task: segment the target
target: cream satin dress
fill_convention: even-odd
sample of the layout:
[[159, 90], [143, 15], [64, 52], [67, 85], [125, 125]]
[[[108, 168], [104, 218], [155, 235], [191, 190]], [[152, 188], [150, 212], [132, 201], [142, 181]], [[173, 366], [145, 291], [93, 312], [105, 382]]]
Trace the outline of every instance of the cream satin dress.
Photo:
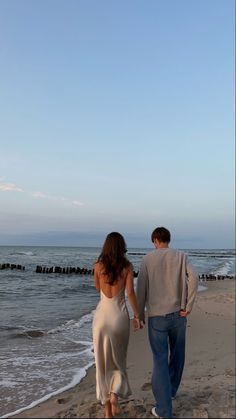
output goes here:
[[120, 397], [124, 398], [128, 397], [131, 393], [126, 370], [126, 361], [129, 336], [130, 322], [125, 300], [125, 290], [121, 289], [115, 296], [109, 298], [100, 289], [100, 301], [96, 309], [93, 322], [93, 339], [96, 368], [96, 389], [97, 399], [104, 404], [108, 401], [111, 392], [115, 393]]

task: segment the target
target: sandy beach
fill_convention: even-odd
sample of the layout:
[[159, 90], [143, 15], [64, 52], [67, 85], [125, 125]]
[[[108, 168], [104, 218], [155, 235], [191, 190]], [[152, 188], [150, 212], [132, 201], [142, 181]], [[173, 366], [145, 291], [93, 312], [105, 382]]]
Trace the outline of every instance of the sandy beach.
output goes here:
[[[187, 338], [187, 352], [185, 368], [181, 386], [177, 396], [173, 403], [174, 418], [235, 418], [235, 280], [228, 281], [217, 281], [204, 283], [208, 290], [199, 292], [193, 310], [188, 319]], [[128, 373], [133, 394], [128, 400], [121, 401], [121, 418], [151, 418], [150, 410], [154, 402], [150, 383], [152, 367], [152, 357], [147, 338], [147, 328], [141, 331], [131, 332], [128, 356]], [[76, 387], [56, 396], [33, 408], [14, 416], [21, 418], [103, 418], [103, 408], [95, 398], [95, 366], [88, 370], [87, 376]]]

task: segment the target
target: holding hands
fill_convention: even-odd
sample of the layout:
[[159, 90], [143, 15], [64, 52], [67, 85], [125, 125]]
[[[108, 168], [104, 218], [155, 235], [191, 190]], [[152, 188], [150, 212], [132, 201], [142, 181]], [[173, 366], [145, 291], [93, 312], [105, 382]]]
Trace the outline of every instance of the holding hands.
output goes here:
[[136, 331], [143, 328], [144, 326], [144, 322], [140, 320], [138, 315], [134, 315], [133, 321], [133, 325], [134, 331]]

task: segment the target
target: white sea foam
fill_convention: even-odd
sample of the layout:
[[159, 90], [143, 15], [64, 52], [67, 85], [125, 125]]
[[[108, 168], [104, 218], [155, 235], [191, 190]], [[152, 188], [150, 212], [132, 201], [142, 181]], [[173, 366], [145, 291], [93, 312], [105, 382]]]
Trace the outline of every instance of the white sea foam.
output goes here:
[[[7, 364], [12, 363], [15, 367], [18, 366], [24, 366], [35, 365], [39, 366], [41, 364], [45, 364], [45, 362], [49, 362], [53, 364], [57, 361], [74, 358], [78, 358], [80, 355], [85, 354], [89, 354], [91, 350], [91, 348], [87, 348], [89, 349], [83, 349], [83, 350], [67, 354], [63, 352], [58, 354], [53, 354], [45, 355], [41, 357], [37, 356], [37, 358], [27, 357], [8, 358], [7, 360], [3, 360], [3, 364]], [[92, 347], [92, 343], [90, 341], [90, 347]]]
[[[48, 360], [52, 359], [53, 363], [55, 361], [65, 360], [65, 358], [69, 358], [69, 359], [73, 358], [77, 358], [81, 355], [84, 354], [88, 354], [89, 356], [91, 352], [91, 348], [88, 348], [90, 349], [85, 349], [77, 352], [71, 353], [70, 352], [67, 356], [65, 353], [50, 355], [44, 359]], [[90, 343], [90, 345], [92, 348], [92, 343]]]
[[7, 418], [20, 413], [24, 411], [34, 407], [39, 404], [49, 399], [54, 396], [59, 394], [67, 390], [76, 386], [85, 376], [86, 375], [86, 371], [94, 364], [94, 361], [89, 362], [84, 368], [78, 370], [71, 382], [67, 385], [33, 402], [29, 405], [13, 412], [8, 413], [0, 417], [3, 418]]
[[[28, 406], [22, 407], [15, 412], [5, 414], [1, 417], [8, 417], [14, 414], [19, 413], [36, 405], [47, 399], [68, 389], [78, 384], [85, 375], [87, 370], [94, 362], [94, 355], [92, 349], [93, 345], [91, 340], [89, 340], [86, 331], [88, 329], [90, 330], [94, 311], [81, 317], [78, 321], [70, 320], [66, 322], [54, 329], [52, 329], [47, 333], [49, 334], [48, 339], [51, 339], [50, 336], [55, 339], [58, 332], [62, 332], [64, 342], [69, 340], [76, 344], [81, 345], [81, 350], [57, 353], [46, 353], [42, 356], [20, 356], [12, 358], [11, 361], [14, 366], [21, 369], [27, 368], [31, 365], [34, 365], [34, 370], [30, 372], [30, 379], [38, 379], [43, 375], [45, 380], [45, 369], [41, 369], [40, 365], [43, 367], [45, 363], [51, 365], [51, 371], [53, 371], [54, 366], [61, 362], [66, 365], [67, 360], [71, 360], [72, 364], [77, 364], [76, 359], [80, 362], [82, 362], [81, 368], [77, 370], [76, 374], [73, 373], [74, 377], [70, 383], [56, 391], [52, 391], [53, 386], [55, 390], [56, 381], [47, 387], [48, 395], [44, 396], [33, 402], [28, 401]], [[11, 383], [6, 376], [4, 382], [6, 388], [13, 388], [13, 380]], [[18, 401], [24, 406], [24, 397], [21, 402], [20, 393]], [[51, 380], [49, 375], [47, 380], [49, 385]], [[6, 363], [8, 364], [10, 360], [7, 358]], [[83, 338], [78, 339], [79, 335]], [[19, 385], [19, 383], [15, 383], [15, 385]], [[74, 334], [75, 339], [72, 338]], [[7, 365], [5, 369], [7, 370]]]
[[21, 251], [23, 252], [18, 252], [10, 253], [11, 256], [17, 255], [30, 256], [36, 256], [34, 255], [36, 254], [31, 251], [25, 251], [27, 252]]
[[204, 291], [207, 290], [207, 287], [200, 285], [198, 285], [198, 292]]
[[216, 270], [215, 274], [218, 275], [225, 275], [229, 274], [232, 270], [233, 266], [235, 262], [234, 260], [230, 261], [226, 261], [223, 266], [222, 266]]
[[69, 340], [74, 343], [79, 344], [85, 346], [91, 346], [91, 341], [75, 340], [76, 339], [66, 338]]
[[6, 380], [1, 380], [0, 382], [0, 386], [2, 387], [13, 388], [17, 386], [18, 384], [18, 382], [9, 380], [10, 379], [4, 379]]
[[68, 329], [79, 328], [86, 323], [91, 322], [93, 317], [94, 311], [93, 309], [93, 311], [81, 317], [78, 321], [72, 320], [70, 320], [57, 327], [50, 330], [46, 333], [49, 334], [59, 333], [61, 332], [68, 331]]

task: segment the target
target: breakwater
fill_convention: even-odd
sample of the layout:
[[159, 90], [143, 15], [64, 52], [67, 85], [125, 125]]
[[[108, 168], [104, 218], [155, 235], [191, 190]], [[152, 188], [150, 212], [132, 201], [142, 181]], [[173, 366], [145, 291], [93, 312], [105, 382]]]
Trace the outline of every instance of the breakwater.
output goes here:
[[58, 266], [52, 267], [39, 266], [39, 264], [36, 268], [35, 272], [38, 273], [48, 273], [67, 274], [74, 274], [89, 275], [93, 275], [94, 271], [93, 269], [82, 268], [78, 267], [70, 267], [72, 266], [66, 267], [62, 267]]
[[[69, 275], [73, 274], [82, 275], [90, 275], [90, 276], [94, 274], [94, 270], [86, 268], [68, 266], [66, 267], [56, 266], [46, 267], [48, 266], [37, 265], [34, 272], [41, 274], [58, 274]], [[232, 279], [236, 279], [236, 275], [226, 275], [203, 274], [199, 275], [200, 282], [209, 281], [223, 280]], [[0, 266], [0, 270], [9, 269], [13, 270], [13, 269], [26, 271], [24, 266], [17, 264], [2, 263]], [[134, 277], [138, 276], [139, 271], [133, 271]]]
[[2, 263], [4, 264], [0, 264], [0, 270], [9, 269], [13, 270], [14, 269], [21, 270], [25, 270], [25, 267], [21, 265], [17, 264], [16, 264]]

